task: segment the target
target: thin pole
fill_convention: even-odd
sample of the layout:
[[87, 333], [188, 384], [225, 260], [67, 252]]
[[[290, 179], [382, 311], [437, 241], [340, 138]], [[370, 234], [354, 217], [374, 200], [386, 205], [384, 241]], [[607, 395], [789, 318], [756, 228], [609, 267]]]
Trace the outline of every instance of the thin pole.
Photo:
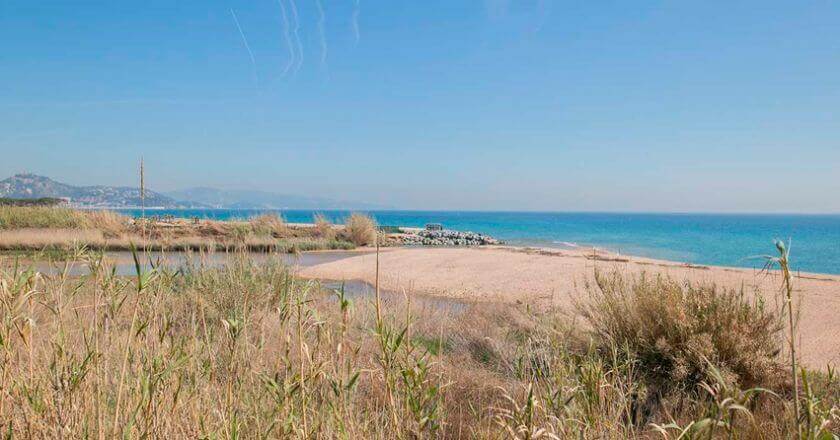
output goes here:
[[145, 220], [145, 193], [144, 170], [144, 163], [142, 155], [140, 161], [140, 192], [141, 214], [141, 218]]

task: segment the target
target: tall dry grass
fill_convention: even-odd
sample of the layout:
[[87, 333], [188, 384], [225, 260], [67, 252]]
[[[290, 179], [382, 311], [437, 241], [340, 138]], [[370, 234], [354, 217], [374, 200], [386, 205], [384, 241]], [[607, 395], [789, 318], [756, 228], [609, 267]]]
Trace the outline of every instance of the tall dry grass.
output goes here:
[[334, 227], [330, 221], [321, 213], [316, 213], [313, 218], [314, 227], [316, 236], [323, 238], [327, 240], [334, 240], [336, 236], [336, 231]]
[[51, 228], [78, 229], [86, 227], [85, 217], [83, 212], [67, 208], [49, 207], [22, 207], [0, 206], [0, 228], [5, 230], [29, 228]]
[[334, 249], [351, 249], [355, 246], [348, 241], [336, 239], [334, 235], [321, 235], [307, 229], [293, 233], [280, 216], [275, 214], [262, 215], [246, 221], [232, 222], [202, 222], [198, 224], [183, 222], [179, 224], [146, 222], [142, 225], [135, 225], [128, 217], [109, 211], [83, 211], [64, 208], [38, 207], [0, 207], [0, 250], [11, 251], [32, 251], [49, 250], [70, 251], [82, 247], [93, 250], [112, 251], [125, 251], [131, 248], [132, 243], [143, 249], [179, 251], [190, 250], [200, 251], [205, 250], [267, 252], [291, 252]]
[[346, 220], [343, 232], [347, 239], [358, 246], [372, 245], [376, 242], [377, 234], [376, 224], [372, 217], [366, 214], [358, 213], [352, 213]]
[[[257, 265], [244, 258], [222, 268], [205, 268], [195, 263], [179, 270], [160, 266], [128, 278], [115, 276], [101, 256], [81, 253], [75, 261], [90, 268], [90, 275], [70, 280], [61, 267], [50, 277], [20, 268], [0, 271], [0, 430], [16, 438], [474, 438], [487, 439], [530, 438], [790, 438], [794, 431], [792, 403], [780, 389], [775, 394], [748, 388], [738, 375], [716, 373], [729, 358], [711, 359], [699, 392], [664, 395], [653, 404], [648, 403], [657, 377], [646, 370], [656, 366], [630, 344], [607, 343], [615, 334], [662, 335], [656, 316], [641, 312], [633, 300], [612, 301], [618, 314], [593, 304], [588, 313], [604, 314], [589, 334], [562, 315], [502, 304], [471, 304], [383, 293], [381, 301], [340, 289], [336, 293], [296, 278], [280, 263]], [[836, 377], [822, 374], [820, 381], [807, 380], [811, 439], [826, 438], [836, 426]], [[699, 309], [709, 317], [696, 321], [721, 325], [703, 325], [711, 340], [730, 338], [728, 324], [754, 323], [731, 312], [756, 313], [751, 307], [734, 307], [722, 290], [702, 289], [711, 303], [725, 306]], [[639, 290], [646, 298], [672, 303], [667, 311], [690, 311], [667, 283], [649, 283]], [[668, 327], [691, 334], [692, 325]], [[635, 285], [627, 279], [615, 285]], [[737, 345], [747, 351], [756, 346]]]
[[128, 217], [111, 211], [90, 211], [83, 212], [84, 216], [83, 227], [88, 229], [92, 229], [100, 231], [108, 237], [118, 237], [129, 231], [131, 222]]
[[588, 298], [577, 307], [593, 331], [595, 341], [603, 351], [615, 345], [626, 348], [628, 356], [636, 360], [649, 382], [670, 391], [696, 392], [700, 384], [710, 380], [710, 366], [718, 366], [719, 372], [729, 381], [750, 387], [758, 384], [777, 385], [783, 376], [784, 366], [779, 356], [781, 348], [783, 323], [777, 312], [767, 308], [760, 294], [721, 288], [712, 284], [697, 285], [655, 276], [642, 275], [639, 279], [628, 279], [617, 273], [596, 273], [594, 286], [590, 286]]
[[275, 213], [267, 213], [251, 218], [249, 222], [253, 233], [258, 236], [266, 236], [280, 238], [286, 236], [288, 231], [285, 220], [279, 215]]
[[23, 229], [95, 229], [111, 235], [118, 235], [127, 231], [131, 221], [126, 217], [111, 211], [85, 211], [59, 207], [24, 207], [0, 206], [0, 229], [8, 230]]

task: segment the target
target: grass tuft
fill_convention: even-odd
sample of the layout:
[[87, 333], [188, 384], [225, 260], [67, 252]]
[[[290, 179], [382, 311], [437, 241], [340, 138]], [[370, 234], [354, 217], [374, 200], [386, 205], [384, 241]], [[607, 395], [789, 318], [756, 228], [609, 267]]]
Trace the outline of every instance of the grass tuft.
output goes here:
[[375, 243], [377, 235], [376, 223], [369, 215], [360, 213], [353, 213], [347, 218], [345, 226], [344, 234], [348, 240], [358, 246], [371, 245]]
[[258, 236], [264, 236], [280, 238], [285, 236], [288, 232], [285, 220], [279, 215], [275, 213], [271, 213], [269, 214], [264, 214], [251, 218], [249, 222], [253, 233]]
[[336, 236], [336, 232], [334, 227], [328, 219], [321, 213], [316, 213], [313, 218], [315, 232], [316, 236], [328, 240], [333, 240]]

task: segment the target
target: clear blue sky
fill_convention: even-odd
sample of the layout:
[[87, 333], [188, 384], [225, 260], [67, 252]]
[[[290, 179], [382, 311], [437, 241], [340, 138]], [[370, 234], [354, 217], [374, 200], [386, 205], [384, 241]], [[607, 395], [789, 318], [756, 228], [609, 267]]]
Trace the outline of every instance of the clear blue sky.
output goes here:
[[422, 1], [321, 0], [323, 22], [315, 0], [282, 1], [287, 27], [277, 0], [221, 1], [217, 0], [71, 1], [0, 0], [0, 177], [27, 170], [75, 184], [135, 184], [137, 157], [145, 155], [151, 187], [160, 191], [192, 186], [247, 188], [383, 203], [403, 208], [640, 211], [741, 211], [840, 212], [840, 1], [572, 1], [529, 0]]

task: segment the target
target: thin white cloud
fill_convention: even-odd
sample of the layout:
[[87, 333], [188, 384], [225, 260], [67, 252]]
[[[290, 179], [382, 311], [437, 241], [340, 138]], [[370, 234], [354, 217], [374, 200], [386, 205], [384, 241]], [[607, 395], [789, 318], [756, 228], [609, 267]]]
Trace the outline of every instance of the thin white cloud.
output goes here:
[[322, 69], [326, 69], [327, 61], [328, 47], [325, 32], [325, 25], [326, 17], [321, 0], [314, 0], [319, 13], [318, 26], [321, 53], [320, 60], [320, 64]]
[[281, 78], [286, 76], [294, 64], [296, 59], [295, 52], [290, 33], [290, 25], [287, 12], [283, 0], [278, 0], [281, 9], [284, 40], [286, 44], [288, 55], [288, 60], [281, 73]]
[[289, 0], [289, 4], [291, 8], [292, 16], [293, 20], [292, 33], [297, 53], [297, 62], [294, 67], [294, 71], [293, 75], [296, 75], [303, 63], [303, 48], [299, 34], [300, 22], [297, 8], [295, 0]]
[[235, 11], [231, 7], [230, 11], [234, 21], [250, 59], [255, 84], [258, 84], [257, 69], [256, 64], [255, 57], [251, 49], [247, 39], [242, 29]]
[[360, 38], [359, 15], [360, 15], [360, 0], [353, 0], [354, 6], [351, 18], [351, 27], [353, 32], [354, 40], [355, 44], [358, 45]]

